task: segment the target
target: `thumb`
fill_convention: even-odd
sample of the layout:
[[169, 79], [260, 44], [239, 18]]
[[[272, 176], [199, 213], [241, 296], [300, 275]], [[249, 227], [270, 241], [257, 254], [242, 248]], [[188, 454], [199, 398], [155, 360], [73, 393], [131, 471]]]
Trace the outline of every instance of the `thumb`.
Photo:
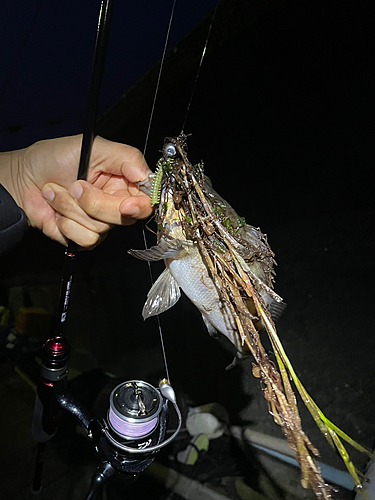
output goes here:
[[[148, 217], [152, 210], [148, 196], [141, 194], [130, 196], [128, 192], [124, 190], [120, 190], [113, 194], [104, 192], [103, 190], [94, 186], [88, 182], [80, 180], [73, 183], [68, 190], [70, 194], [87, 214], [98, 220], [109, 224], [126, 225], [135, 222], [136, 219]], [[127, 221], [126, 218], [134, 219]]]

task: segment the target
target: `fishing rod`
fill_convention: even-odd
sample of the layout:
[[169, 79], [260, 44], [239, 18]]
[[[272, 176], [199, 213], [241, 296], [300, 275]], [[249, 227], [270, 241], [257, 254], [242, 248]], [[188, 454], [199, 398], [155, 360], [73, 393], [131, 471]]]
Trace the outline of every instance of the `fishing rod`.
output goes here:
[[[38, 443], [36, 462], [32, 488], [30, 494], [33, 499], [42, 498], [43, 494], [42, 482], [44, 455], [47, 442], [56, 434], [63, 410], [77, 418], [91, 440], [100, 463], [93, 475], [86, 500], [94, 499], [107, 480], [119, 473], [127, 476], [127, 481], [132, 482], [154, 459], [157, 452], [172, 441], [177, 435], [181, 427], [182, 419], [174, 391], [168, 379], [162, 379], [157, 388], [141, 380], [126, 381], [114, 388], [109, 399], [109, 408], [106, 418], [96, 419], [70, 394], [67, 383], [68, 366], [70, 349], [68, 341], [64, 336], [73, 280], [73, 269], [77, 245], [69, 240], [65, 255], [54, 337], [47, 340], [43, 348], [41, 375], [36, 398], [32, 426], [33, 437]], [[95, 132], [95, 127], [113, 6], [113, 0], [101, 0], [93, 63], [77, 179], [86, 179]], [[169, 408], [169, 402], [173, 406], [178, 418], [177, 428], [167, 440], [165, 438]], [[171, 18], [173, 17], [174, 3]]]

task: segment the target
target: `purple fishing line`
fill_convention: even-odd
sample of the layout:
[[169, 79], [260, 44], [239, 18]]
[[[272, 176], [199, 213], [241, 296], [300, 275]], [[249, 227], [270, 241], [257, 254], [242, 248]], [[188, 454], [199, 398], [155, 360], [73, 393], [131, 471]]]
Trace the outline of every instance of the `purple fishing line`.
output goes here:
[[158, 421], [158, 417], [146, 422], [138, 423], [134, 423], [128, 422], [122, 419], [114, 413], [111, 407], [109, 413], [109, 421], [114, 430], [122, 436], [132, 438], [138, 438], [144, 436], [148, 434], [155, 428]]

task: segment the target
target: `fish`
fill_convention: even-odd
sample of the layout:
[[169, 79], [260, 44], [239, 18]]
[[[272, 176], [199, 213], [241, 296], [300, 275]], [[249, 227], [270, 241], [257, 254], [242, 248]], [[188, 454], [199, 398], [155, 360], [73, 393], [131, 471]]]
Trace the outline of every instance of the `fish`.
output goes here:
[[[198, 244], [194, 243], [192, 219], [179, 197], [176, 204], [175, 181], [171, 181], [169, 186], [161, 190], [156, 217], [158, 228], [158, 242], [156, 246], [145, 250], [130, 250], [129, 253], [136, 258], [150, 262], [164, 259], [166, 269], [152, 287], [148, 294], [142, 313], [144, 319], [157, 315], [173, 307], [180, 297], [180, 288], [184, 292], [201, 313], [209, 334], [213, 336], [224, 335], [231, 341], [240, 353], [248, 353], [246, 346], [238, 337], [237, 328], [228, 306], [222, 301], [214, 281], [206, 265]], [[273, 291], [274, 255], [267, 241], [267, 237], [259, 229], [245, 223], [244, 218], [239, 217], [232, 207], [214, 190], [209, 179], [204, 177], [203, 188], [207, 196], [210, 209], [217, 213], [228, 235], [233, 235], [239, 243], [238, 250], [243, 258], [247, 268], [255, 278], [258, 290], [273, 319], [277, 320], [286, 306], [282, 299]], [[230, 258], [226, 248], [215, 233], [212, 223], [203, 223], [204, 236], [209, 244], [226, 259]], [[183, 151], [183, 138], [168, 140], [163, 150], [170, 152], [174, 141], [178, 150]], [[165, 152], [164, 165], [171, 164], [171, 157]], [[152, 189], [147, 189], [149, 195]]]
[[[138, 187], [150, 196], [151, 204], [155, 207], [154, 216], [157, 227], [157, 245], [140, 250], [130, 249], [128, 253], [139, 259], [151, 262], [163, 260], [166, 267], [149, 291], [142, 312], [144, 319], [163, 313], [175, 305], [180, 298], [182, 290], [200, 312], [210, 335], [216, 337], [224, 334], [237, 349], [237, 359], [251, 355], [253, 359], [252, 374], [260, 380], [263, 393], [274, 421], [280, 426], [301, 467], [301, 483], [304, 488], [311, 487], [318, 498], [332, 498], [332, 488], [324, 482], [315, 460], [319, 453], [303, 431], [295, 394], [292, 388], [291, 380], [321, 431], [332, 446], [338, 450], [357, 488], [361, 489], [361, 483], [356, 470], [342, 442], [346, 441], [360, 451], [373, 458], [371, 451], [357, 443], [326, 418], [299, 380], [285, 352], [276, 330], [275, 321], [279, 318], [286, 306], [282, 298], [274, 291], [275, 256], [264, 233], [258, 228], [247, 223], [244, 217], [238, 215], [231, 205], [215, 191], [210, 180], [206, 175], [203, 162], [194, 165], [189, 161], [187, 153], [187, 136], [183, 132], [179, 136], [166, 138], [155, 173], [138, 183]], [[261, 331], [267, 332], [275, 355], [276, 363], [271, 360], [261, 341]]]

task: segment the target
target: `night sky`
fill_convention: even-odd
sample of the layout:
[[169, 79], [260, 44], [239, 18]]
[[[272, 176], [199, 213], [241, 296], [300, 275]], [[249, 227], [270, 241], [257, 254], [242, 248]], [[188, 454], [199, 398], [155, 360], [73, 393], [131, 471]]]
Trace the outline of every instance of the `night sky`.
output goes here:
[[[15, 0], [2, 9], [0, 27], [0, 150], [16, 149], [27, 146], [37, 140], [82, 132], [88, 90], [100, 3], [99, 0], [89, 2], [28, 0]], [[105, 72], [103, 79], [100, 108], [100, 113], [115, 103], [117, 99], [161, 58], [172, 5], [172, 0], [132, 2], [119, 0], [114, 3]], [[216, 0], [178, 0], [169, 41], [170, 47], [184, 35], [216, 4]]]

